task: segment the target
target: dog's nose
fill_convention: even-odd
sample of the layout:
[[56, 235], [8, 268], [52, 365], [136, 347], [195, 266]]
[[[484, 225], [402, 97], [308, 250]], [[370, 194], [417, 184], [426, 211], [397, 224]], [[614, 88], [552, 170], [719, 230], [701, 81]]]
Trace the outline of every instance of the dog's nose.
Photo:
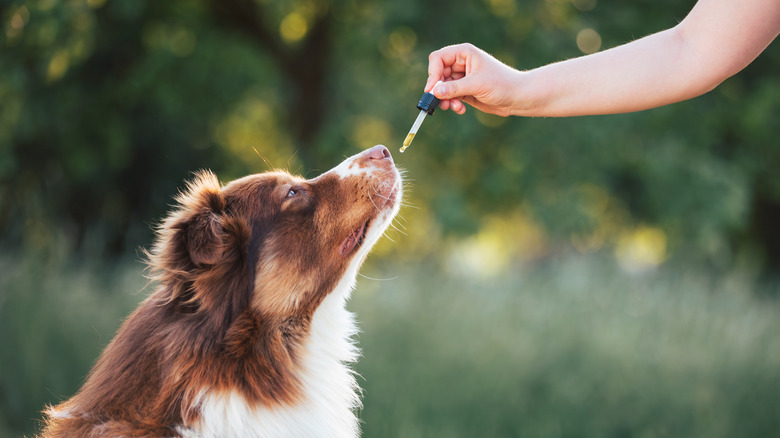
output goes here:
[[364, 156], [368, 159], [373, 160], [380, 160], [384, 159], [391, 158], [390, 152], [385, 146], [381, 145], [377, 145], [363, 152]]

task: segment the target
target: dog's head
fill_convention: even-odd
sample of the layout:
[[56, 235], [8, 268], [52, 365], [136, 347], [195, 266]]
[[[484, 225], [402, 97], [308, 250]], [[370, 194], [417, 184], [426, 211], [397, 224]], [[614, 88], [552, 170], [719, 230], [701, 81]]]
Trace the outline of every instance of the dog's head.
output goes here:
[[401, 194], [401, 178], [386, 147], [377, 146], [349, 158], [333, 169], [313, 179], [307, 180], [279, 171], [251, 175], [222, 186], [211, 172], [200, 172], [177, 199], [178, 206], [159, 227], [157, 241], [150, 255], [151, 274], [166, 290], [166, 299], [180, 311], [195, 313], [216, 311], [232, 318], [249, 306], [258, 313], [282, 318], [311, 315], [325, 296], [337, 287], [350, 289], [358, 268], [398, 211]]

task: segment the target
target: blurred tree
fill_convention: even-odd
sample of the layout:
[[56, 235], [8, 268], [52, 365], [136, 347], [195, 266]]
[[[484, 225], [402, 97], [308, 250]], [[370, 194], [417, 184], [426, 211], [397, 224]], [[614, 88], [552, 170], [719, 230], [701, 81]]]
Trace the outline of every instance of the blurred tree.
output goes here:
[[[114, 254], [150, 241], [149, 223], [161, 216], [171, 196], [193, 170], [212, 167], [224, 180], [271, 167], [286, 167], [309, 176], [330, 167], [346, 155], [377, 143], [397, 146], [414, 118], [430, 51], [450, 43], [470, 41], [521, 69], [605, 48], [675, 25], [695, 2], [643, 0], [627, 4], [613, 0], [487, 0], [456, 5], [448, 2], [321, 0], [222, 0], [139, 2], [127, 0], [3, 1], [0, 94], [0, 219], [4, 247], [46, 248], [72, 241], [80, 251]], [[408, 213], [411, 238], [398, 249], [423, 254], [413, 246], [448, 235], [476, 233], [492, 216], [521, 217], [550, 238], [586, 252], [610, 248], [648, 227], [661, 232], [664, 253], [657, 260], [674, 254], [702, 258], [721, 268], [746, 263], [780, 270], [780, 184], [775, 175], [780, 163], [780, 124], [775, 116], [780, 108], [779, 52], [771, 46], [755, 63], [708, 95], [681, 104], [636, 114], [566, 119], [499, 119], [471, 111], [462, 117], [440, 111], [426, 124], [409, 153], [395, 158], [415, 181], [410, 201], [422, 209]]]
[[[330, 29], [333, 18], [327, 1], [300, 1], [282, 4], [285, 11], [271, 11], [271, 4], [263, 5], [251, 0], [211, 0], [210, 4], [220, 25], [227, 31], [239, 31], [262, 51], [270, 55], [274, 63], [288, 80], [286, 91], [291, 95], [284, 104], [286, 108], [286, 124], [295, 139], [296, 148], [304, 162], [312, 162], [312, 151], [317, 132], [321, 127], [327, 109], [324, 96], [328, 62], [332, 55], [332, 37]], [[277, 22], [279, 29], [276, 33]]]

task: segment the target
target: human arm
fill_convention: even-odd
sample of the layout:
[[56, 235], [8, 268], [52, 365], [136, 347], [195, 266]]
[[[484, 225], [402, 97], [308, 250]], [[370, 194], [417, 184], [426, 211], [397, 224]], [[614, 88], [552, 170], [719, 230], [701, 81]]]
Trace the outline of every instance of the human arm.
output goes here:
[[691, 98], [707, 92], [746, 66], [761, 53], [780, 31], [780, 1], [774, 0], [699, 0], [687, 17], [675, 27], [605, 51], [552, 64], [528, 71], [517, 71], [502, 64], [486, 53], [470, 45], [449, 46], [432, 53], [429, 59], [429, 76], [426, 91], [439, 79], [450, 80], [433, 92], [442, 100], [441, 107], [464, 113], [463, 101], [483, 111], [501, 115], [542, 116], [567, 116], [620, 113], [648, 109]]

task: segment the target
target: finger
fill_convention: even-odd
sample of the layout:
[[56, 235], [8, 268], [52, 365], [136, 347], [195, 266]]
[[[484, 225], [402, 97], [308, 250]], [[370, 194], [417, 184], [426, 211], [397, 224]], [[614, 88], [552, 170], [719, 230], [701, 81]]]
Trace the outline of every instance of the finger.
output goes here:
[[429, 76], [426, 82], [424, 89], [425, 92], [430, 92], [436, 83], [442, 79], [433, 76]]
[[461, 115], [465, 113], [466, 109], [465, 105], [458, 99], [454, 99], [449, 101], [450, 103], [450, 109], [456, 113]]
[[453, 72], [452, 74], [448, 75], [449, 80], [454, 80], [461, 79], [466, 76], [465, 73], [466, 72]]
[[451, 100], [443, 100], [439, 102], [439, 108], [442, 110], [452, 110], [452, 111], [462, 115], [466, 109], [465, 105], [458, 99], [453, 99]]
[[426, 82], [426, 84], [424, 90], [426, 92], [432, 92], [437, 83], [442, 82], [442, 79], [434, 80], [433, 76], [429, 76]]
[[441, 55], [442, 49], [430, 53], [429, 57], [428, 76], [424, 90], [426, 92], [430, 92], [437, 81], [445, 79], [445, 70], [447, 68]]
[[429, 91], [437, 81], [446, 79], [456, 72], [465, 72], [465, 66], [466, 62], [473, 50], [473, 45], [467, 44], [448, 46], [433, 52], [429, 55], [428, 78], [426, 84], [425, 91]]
[[474, 79], [473, 74], [468, 76], [465, 76], [460, 79], [444, 82], [435, 88], [434, 95], [439, 99], [451, 99], [460, 98], [464, 96], [472, 96], [478, 94], [479, 88], [479, 81]]

